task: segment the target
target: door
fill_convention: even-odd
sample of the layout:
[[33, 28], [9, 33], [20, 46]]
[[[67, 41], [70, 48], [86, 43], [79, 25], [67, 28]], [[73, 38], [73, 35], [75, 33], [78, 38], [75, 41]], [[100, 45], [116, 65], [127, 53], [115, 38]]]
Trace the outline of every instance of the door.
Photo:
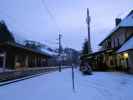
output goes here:
[[0, 68], [3, 68], [4, 59], [3, 55], [2, 57], [0, 53]]

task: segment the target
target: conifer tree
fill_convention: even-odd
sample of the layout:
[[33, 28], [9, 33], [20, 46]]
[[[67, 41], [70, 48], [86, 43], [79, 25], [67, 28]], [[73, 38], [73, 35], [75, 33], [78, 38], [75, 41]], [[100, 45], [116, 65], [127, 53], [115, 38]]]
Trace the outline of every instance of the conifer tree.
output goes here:
[[90, 54], [92, 52], [90, 47], [88, 51], [88, 41], [86, 39], [83, 45], [82, 51], [82, 55]]

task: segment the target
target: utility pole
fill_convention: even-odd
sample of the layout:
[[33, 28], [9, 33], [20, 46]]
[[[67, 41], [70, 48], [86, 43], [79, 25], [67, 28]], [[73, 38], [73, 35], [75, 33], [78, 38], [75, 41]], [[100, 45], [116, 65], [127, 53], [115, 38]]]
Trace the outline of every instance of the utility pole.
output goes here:
[[62, 40], [62, 36], [59, 32], [59, 40], [58, 38], [59, 42], [59, 48], [58, 53], [60, 54], [58, 54], [59, 66], [59, 72], [61, 72], [61, 64], [62, 58], [61, 57], [62, 49], [61, 38]]
[[91, 44], [90, 31], [90, 23], [91, 19], [89, 13], [89, 9], [87, 7], [87, 20], [86, 18], [88, 32], [88, 53], [92, 52], [91, 51]]

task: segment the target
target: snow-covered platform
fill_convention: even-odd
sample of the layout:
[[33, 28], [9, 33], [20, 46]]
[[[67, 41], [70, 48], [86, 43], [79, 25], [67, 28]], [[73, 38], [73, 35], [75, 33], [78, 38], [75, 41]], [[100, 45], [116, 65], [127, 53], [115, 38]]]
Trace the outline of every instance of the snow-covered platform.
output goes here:
[[0, 100], [132, 100], [133, 98], [132, 91], [133, 93], [133, 76], [122, 73], [114, 72], [94, 72], [93, 75], [89, 76], [84, 76], [77, 70], [75, 70], [75, 78], [76, 92], [74, 92], [73, 93], [72, 88], [71, 69], [65, 69], [61, 72], [55, 72], [48, 74], [47, 74], [30, 79], [7, 85], [0, 87]]

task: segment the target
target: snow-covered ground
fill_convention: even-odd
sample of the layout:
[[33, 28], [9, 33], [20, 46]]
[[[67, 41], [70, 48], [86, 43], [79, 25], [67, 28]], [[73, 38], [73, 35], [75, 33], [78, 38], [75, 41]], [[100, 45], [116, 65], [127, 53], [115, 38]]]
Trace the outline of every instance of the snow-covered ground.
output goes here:
[[72, 69], [65, 69], [61, 72], [55, 72], [36, 77], [26, 80], [0, 87], [0, 100], [133, 100], [133, 76], [122, 73], [116, 72], [96, 72], [91, 76], [84, 76], [77, 70], [75, 70], [75, 79], [76, 91], [74, 92], [72, 91], [71, 70]]

